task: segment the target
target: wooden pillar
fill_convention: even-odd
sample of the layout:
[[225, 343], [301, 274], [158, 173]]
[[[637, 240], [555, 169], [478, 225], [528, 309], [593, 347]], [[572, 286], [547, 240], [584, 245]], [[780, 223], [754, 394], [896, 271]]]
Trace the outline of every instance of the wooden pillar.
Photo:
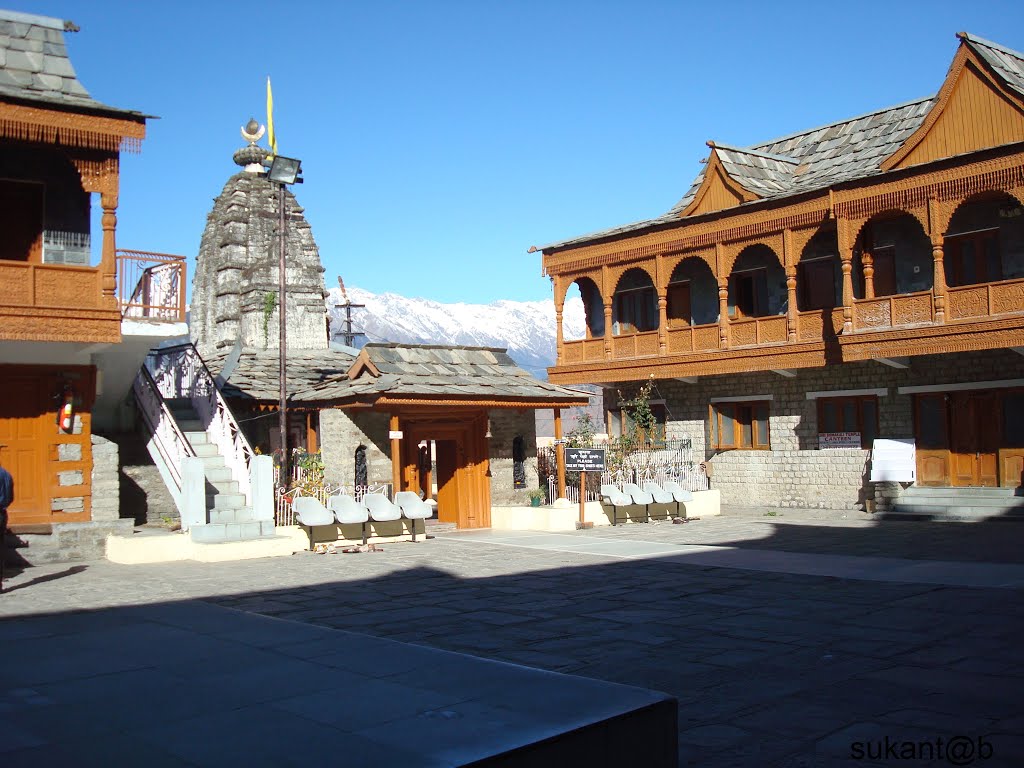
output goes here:
[[873, 259], [873, 240], [870, 223], [863, 227], [861, 238], [862, 245], [861, 252], [861, 258], [864, 281], [864, 297], [867, 299], [874, 299], [875, 293], [873, 278], [874, 274]]
[[663, 289], [659, 289], [658, 299], [659, 319], [658, 333], [659, 341], [659, 353], [664, 356], [667, 351], [667, 296]]
[[946, 288], [944, 268], [944, 247], [940, 236], [938, 242], [932, 241], [933, 268], [934, 322], [939, 323], [945, 323], [945, 308]]
[[788, 300], [787, 321], [788, 340], [795, 343], [798, 339], [798, 324], [797, 295], [796, 291], [797, 285], [797, 269], [795, 265], [787, 265], [785, 269], [786, 271], [786, 280]]
[[729, 347], [729, 329], [728, 306], [728, 277], [722, 278], [721, 276], [718, 281], [720, 310], [719, 326], [720, 340], [720, 349], [726, 349]]
[[850, 333], [853, 329], [853, 293], [852, 270], [852, 248], [849, 242], [847, 222], [846, 218], [838, 217], [837, 222], [837, 237], [842, 269], [842, 294], [844, 323], [843, 332]]
[[400, 434], [400, 428], [399, 419], [396, 414], [390, 414], [390, 434], [391, 454], [392, 468], [393, 495], [404, 489], [401, 486], [402, 476], [401, 471], [402, 467], [401, 446], [401, 439], [395, 435]]
[[554, 434], [556, 442], [557, 491], [557, 498], [562, 499], [566, 497], [565, 480], [566, 471], [565, 468], [565, 447], [562, 442], [562, 431], [561, 408], [554, 408]]
[[604, 337], [605, 354], [606, 360], [611, 360], [613, 355], [612, 328], [612, 303], [609, 301], [604, 304], [604, 316], [605, 320]]
[[118, 204], [118, 196], [116, 192], [101, 193], [102, 216], [101, 221], [102, 230], [101, 269], [101, 281], [102, 293], [104, 297], [114, 297], [116, 293], [116, 226], [117, 222], [116, 211]]
[[556, 319], [556, 365], [561, 365], [563, 357], [563, 345], [564, 341], [563, 332], [563, 303], [556, 303], [555, 307], [556, 311], [555, 315]]

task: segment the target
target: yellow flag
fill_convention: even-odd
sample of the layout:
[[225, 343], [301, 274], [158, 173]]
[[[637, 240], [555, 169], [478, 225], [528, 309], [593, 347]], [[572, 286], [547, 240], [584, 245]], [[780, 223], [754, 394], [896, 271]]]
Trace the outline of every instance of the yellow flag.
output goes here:
[[270, 79], [268, 75], [267, 82], [267, 133], [271, 156], [277, 156], [277, 143], [273, 120], [273, 100]]

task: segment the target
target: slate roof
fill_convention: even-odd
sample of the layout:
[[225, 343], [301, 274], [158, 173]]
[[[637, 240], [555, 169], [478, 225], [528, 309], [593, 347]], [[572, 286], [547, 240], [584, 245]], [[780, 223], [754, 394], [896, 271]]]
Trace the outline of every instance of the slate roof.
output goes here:
[[[354, 380], [347, 376], [357, 357], [337, 349], [289, 351], [287, 358], [287, 383], [290, 403], [310, 405], [372, 400], [382, 396], [445, 399], [511, 400], [530, 403], [571, 402], [585, 405], [589, 400], [588, 394], [538, 380], [516, 365], [504, 349], [491, 348], [375, 343], [364, 346], [362, 353], [379, 372], [379, 377], [366, 369]], [[279, 358], [276, 350], [247, 349], [243, 349], [236, 366], [230, 371], [222, 388], [226, 396], [276, 404], [279, 398]], [[221, 373], [230, 354], [225, 352], [205, 361], [214, 376]]]
[[[921, 126], [935, 102], [935, 95], [747, 147], [740, 148], [714, 143], [713, 148], [732, 179], [762, 199], [780, 198], [815, 190], [881, 173], [881, 163], [896, 151]], [[986, 62], [1007, 87], [1024, 96], [1024, 55], [969, 34], [960, 32], [960, 39]], [[702, 171], [678, 203], [661, 216], [542, 246], [541, 250], [561, 248], [680, 221], [682, 212], [693, 200], [705, 177]]]
[[[279, 352], [275, 350], [244, 348], [241, 353], [237, 364], [230, 372], [222, 390], [226, 396], [265, 402], [277, 403], [279, 399]], [[347, 379], [347, 372], [355, 359], [355, 355], [334, 349], [321, 350], [289, 350], [287, 354], [286, 375], [286, 385], [289, 393], [303, 391], [335, 379]], [[224, 352], [205, 360], [212, 374], [216, 376], [222, 373], [229, 354]]]
[[109, 106], [95, 100], [78, 80], [67, 53], [63, 32], [79, 30], [71, 21], [0, 9], [0, 97], [131, 117], [148, 117], [141, 113]]

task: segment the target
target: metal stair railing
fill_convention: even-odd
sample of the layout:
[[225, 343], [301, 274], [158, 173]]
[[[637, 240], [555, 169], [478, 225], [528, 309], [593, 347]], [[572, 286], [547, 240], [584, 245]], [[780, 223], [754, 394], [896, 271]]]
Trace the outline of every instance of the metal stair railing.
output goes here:
[[192, 343], [154, 350], [147, 356], [146, 365], [164, 399], [185, 399], [190, 402], [213, 443], [223, 457], [248, 505], [253, 504], [250, 470], [254, 452], [201, 356]]
[[133, 392], [137, 407], [151, 435], [148, 447], [180, 514], [182, 510], [182, 459], [196, 456], [193, 448], [179, 427], [174, 417], [163, 398], [155, 381], [149, 371], [144, 367], [139, 371], [133, 384]]

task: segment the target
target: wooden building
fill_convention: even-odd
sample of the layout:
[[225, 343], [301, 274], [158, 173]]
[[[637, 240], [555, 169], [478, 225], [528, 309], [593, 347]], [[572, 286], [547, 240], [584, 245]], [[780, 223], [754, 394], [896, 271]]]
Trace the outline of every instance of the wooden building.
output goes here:
[[[830, 507], [892, 503], [907, 484], [874, 484], [868, 478], [869, 449], [875, 437], [915, 439], [918, 486], [1021, 486], [1024, 456], [1024, 55], [964, 33], [937, 95], [743, 148], [711, 141], [703, 170], [677, 205], [657, 218], [543, 246], [543, 269], [552, 278], [558, 323], [557, 364], [549, 370], [551, 382], [603, 384], [610, 432], [618, 430], [617, 392], [654, 377], [658, 412], [670, 437], [690, 437], [704, 449], [725, 502]], [[567, 293], [575, 285], [587, 310], [586, 338], [563, 339], [561, 317]]]
[[[112, 429], [133, 375], [149, 346], [184, 327], [183, 281], [184, 259], [116, 250], [116, 234], [121, 152], [138, 150], [145, 135], [146, 115], [109, 106], [94, 100], [78, 80], [66, 53], [64, 33], [78, 31], [72, 22], [0, 10], [0, 249], [0, 461], [15, 477], [15, 502], [9, 511], [11, 529], [50, 533], [55, 525], [118, 521], [117, 451], [95, 433], [94, 417]], [[91, 200], [96, 199], [102, 210], [98, 249], [90, 224]], [[145, 328], [126, 331], [125, 326], [142, 321]], [[118, 378], [125, 365], [129, 369], [124, 383]], [[127, 288], [118, 279], [135, 278]]]

